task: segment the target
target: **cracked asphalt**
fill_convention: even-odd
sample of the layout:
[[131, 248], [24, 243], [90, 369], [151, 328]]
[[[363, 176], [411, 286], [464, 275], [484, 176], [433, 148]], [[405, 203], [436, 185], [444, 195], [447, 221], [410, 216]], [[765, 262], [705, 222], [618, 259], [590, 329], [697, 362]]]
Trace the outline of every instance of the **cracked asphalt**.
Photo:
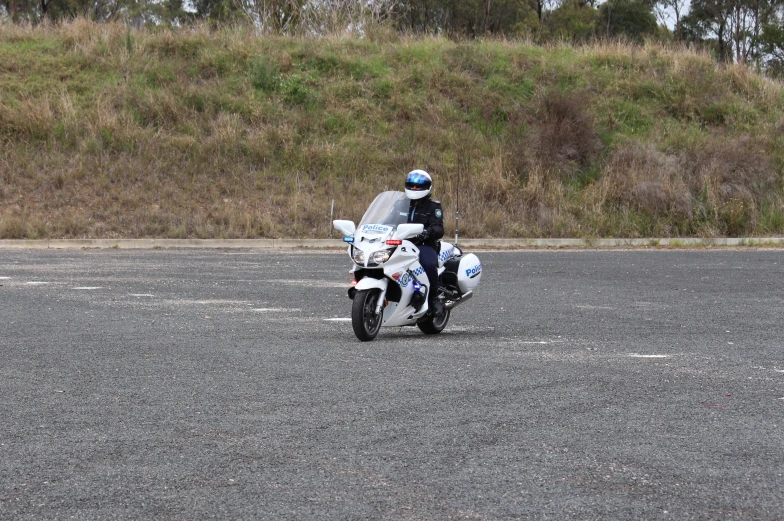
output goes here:
[[361, 344], [352, 334], [347, 289], [349, 261], [345, 254], [232, 250], [17, 250], [0, 252], [0, 520], [117, 519], [352, 519], [473, 520], [784, 519], [784, 325], [784, 256], [775, 250], [480, 252], [484, 276], [475, 298], [456, 308], [444, 334], [429, 338], [412, 328], [383, 329], [375, 341]]

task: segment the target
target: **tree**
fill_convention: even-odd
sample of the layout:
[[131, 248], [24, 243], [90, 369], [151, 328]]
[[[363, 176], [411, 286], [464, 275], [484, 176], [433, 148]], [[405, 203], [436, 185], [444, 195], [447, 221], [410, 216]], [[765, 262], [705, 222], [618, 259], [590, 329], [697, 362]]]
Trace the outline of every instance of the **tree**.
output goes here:
[[0, 0], [0, 12], [3, 16], [2, 17], [11, 21], [11, 22], [34, 21], [37, 14], [35, 7], [36, 3], [26, 0]]
[[729, 17], [725, 4], [729, 4], [728, 0], [692, 0], [691, 9], [688, 15], [682, 19], [682, 27], [687, 40], [709, 46], [713, 49], [717, 60], [727, 62], [732, 61], [732, 54], [730, 38]]
[[242, 1], [232, 0], [193, 0], [193, 4], [196, 16], [216, 23], [236, 20], [246, 18], [247, 14]]
[[771, 20], [779, 23], [771, 23], [764, 25], [759, 40], [761, 50], [765, 67], [768, 72], [777, 77], [784, 77], [784, 16], [780, 16], [775, 20]]
[[137, 4], [145, 3], [141, 11], [149, 11], [149, 4], [154, 0], [0, 0], [0, 4], [4, 9], [11, 20], [15, 22], [27, 21], [32, 22], [39, 22], [45, 19], [56, 22], [81, 16], [99, 22], [105, 22], [126, 14]]
[[393, 0], [388, 2], [387, 14], [384, 18], [394, 20], [398, 29], [418, 33], [448, 34], [475, 37], [484, 34], [512, 34], [518, 31], [520, 22], [529, 18], [530, 10], [535, 9], [541, 12], [544, 0]]
[[256, 0], [255, 11], [255, 15], [260, 25], [264, 30], [276, 33], [293, 33], [298, 29], [302, 20], [303, 8], [307, 2], [304, 0]]
[[518, 34], [541, 37], [543, 33], [544, 3], [540, 0], [528, 2], [521, 12], [512, 28], [512, 32]]
[[760, 60], [762, 56], [760, 47], [763, 28], [769, 25], [775, 25], [781, 21], [776, 18], [782, 7], [784, 0], [692, 0], [691, 12], [683, 20], [683, 28], [690, 40], [712, 46], [715, 50], [720, 61], [734, 61], [738, 63], [746, 63]]
[[681, 41], [683, 36], [682, 33], [681, 21], [689, 6], [691, 0], [658, 0], [656, 4], [657, 14], [664, 24], [673, 16], [675, 20], [675, 36], [678, 41]]
[[528, 18], [534, 9], [537, 13], [537, 17], [541, 23], [541, 11], [544, 5], [543, 0], [493, 0], [491, 5], [489, 1], [485, 0], [485, 5], [486, 9], [483, 19], [483, 32], [494, 34], [512, 34], [516, 32], [518, 23]]
[[99, 22], [103, 22], [114, 19], [118, 14], [133, 1], [129, 0], [41, 0], [43, 17], [52, 20], [57, 20], [74, 18], [80, 16]]
[[631, 40], [641, 42], [646, 35], [654, 34], [657, 29], [656, 18], [652, 11], [652, 4], [639, 0], [609, 0], [600, 6], [599, 11], [600, 22], [605, 31], [606, 37], [625, 37]]
[[562, 4], [545, 17], [545, 23], [550, 33], [552, 38], [573, 41], [585, 41], [596, 34], [599, 20], [599, 11], [581, 0], [565, 0]]

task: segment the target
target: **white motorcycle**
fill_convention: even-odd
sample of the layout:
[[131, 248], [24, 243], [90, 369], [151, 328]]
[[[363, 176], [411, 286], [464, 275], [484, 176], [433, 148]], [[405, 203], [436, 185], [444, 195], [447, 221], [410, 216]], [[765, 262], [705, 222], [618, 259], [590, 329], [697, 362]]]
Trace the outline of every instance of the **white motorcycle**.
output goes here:
[[[419, 261], [419, 248], [409, 240], [423, 232], [423, 224], [406, 224], [409, 201], [403, 192], [389, 191], [378, 195], [368, 208], [357, 228], [351, 220], [333, 220], [334, 228], [343, 235], [343, 241], [349, 244], [348, 253], [354, 263], [351, 273], [352, 279], [348, 295], [352, 300], [352, 327], [360, 341], [373, 341], [382, 326], [417, 326], [426, 334], [439, 334], [446, 326], [453, 308], [469, 299], [481, 280], [482, 266], [476, 255], [463, 253], [457, 246], [441, 241], [438, 256], [438, 269], [440, 285], [433, 289]], [[435, 290], [441, 305], [436, 307], [438, 313], [429, 313], [427, 294]]]

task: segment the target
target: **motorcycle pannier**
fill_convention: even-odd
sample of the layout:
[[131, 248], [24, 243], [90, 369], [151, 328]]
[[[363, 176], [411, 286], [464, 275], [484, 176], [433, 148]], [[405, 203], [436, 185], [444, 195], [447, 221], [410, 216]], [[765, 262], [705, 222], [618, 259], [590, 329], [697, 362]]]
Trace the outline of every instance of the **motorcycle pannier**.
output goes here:
[[455, 284], [461, 295], [476, 288], [481, 280], [482, 268], [481, 264], [477, 256], [473, 254], [465, 254], [451, 258], [445, 265], [446, 270], [442, 276], [443, 283], [448, 287], [455, 287]]

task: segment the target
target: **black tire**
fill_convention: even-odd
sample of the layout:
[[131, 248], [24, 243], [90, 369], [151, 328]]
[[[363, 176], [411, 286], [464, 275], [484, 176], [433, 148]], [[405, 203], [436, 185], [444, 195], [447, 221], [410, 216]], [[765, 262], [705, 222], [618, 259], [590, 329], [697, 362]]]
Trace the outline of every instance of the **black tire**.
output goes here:
[[371, 289], [358, 291], [354, 296], [352, 308], [352, 327], [358, 339], [362, 341], [370, 341], [374, 339], [378, 333], [380, 329], [383, 317], [383, 311], [379, 314], [375, 316], [375, 309], [377, 305], [381, 290], [375, 289]]
[[416, 323], [417, 325], [422, 332], [429, 335], [432, 335], [441, 333], [448, 323], [450, 317], [451, 311], [444, 308], [442, 308], [442, 313], [431, 317], [424, 321]]

